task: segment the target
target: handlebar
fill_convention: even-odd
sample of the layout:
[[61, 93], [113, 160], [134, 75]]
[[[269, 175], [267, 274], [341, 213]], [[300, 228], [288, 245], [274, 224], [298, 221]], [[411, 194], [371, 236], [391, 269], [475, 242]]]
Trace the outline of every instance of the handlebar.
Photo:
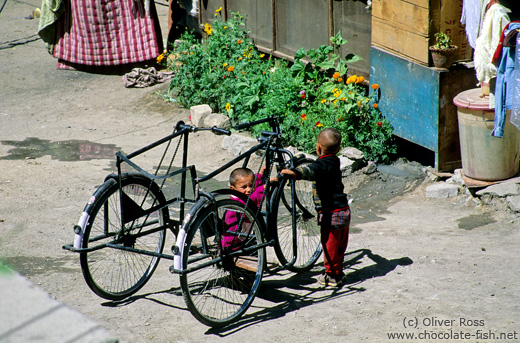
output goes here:
[[231, 135], [231, 131], [226, 129], [217, 127], [218, 126], [208, 127], [198, 127], [190, 125], [188, 125], [181, 121], [179, 121], [176, 125], [176, 131], [183, 130], [187, 130], [191, 132], [204, 131], [210, 131], [216, 135], [227, 135], [227, 136]]
[[256, 125], [267, 122], [270, 122], [272, 127], [275, 124], [277, 124], [278, 116], [273, 116], [269, 117], [250, 122], [247, 122], [239, 124], [234, 127], [236, 130], [240, 130], [249, 128]]

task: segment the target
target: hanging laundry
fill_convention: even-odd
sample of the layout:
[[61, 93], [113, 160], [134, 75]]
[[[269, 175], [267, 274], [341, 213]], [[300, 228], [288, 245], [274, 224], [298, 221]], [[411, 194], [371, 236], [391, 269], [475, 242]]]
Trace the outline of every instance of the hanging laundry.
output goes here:
[[479, 34], [481, 26], [483, 22], [485, 12], [485, 8], [488, 0], [463, 0], [463, 6], [461, 19], [460, 21], [462, 25], [465, 25], [465, 29], [469, 44], [474, 49], [476, 45], [476, 40]]
[[508, 24], [503, 31], [501, 38], [502, 43], [500, 52], [498, 56], [497, 78], [495, 92], [495, 117], [494, 128], [491, 133], [494, 137], [503, 137], [507, 114], [507, 110], [512, 110], [514, 106], [513, 102], [518, 109], [518, 95], [520, 91], [520, 80], [515, 77], [518, 71], [515, 72], [516, 68], [520, 68], [520, 63], [518, 60], [520, 57], [520, 43], [519, 39], [520, 21], [515, 21]]
[[476, 41], [474, 60], [477, 80], [479, 86], [483, 82], [489, 83], [490, 79], [496, 76], [496, 68], [492, 62], [493, 55], [498, 45], [504, 28], [510, 21], [506, 8], [500, 4], [494, 2], [485, 14], [483, 23], [478, 37]]

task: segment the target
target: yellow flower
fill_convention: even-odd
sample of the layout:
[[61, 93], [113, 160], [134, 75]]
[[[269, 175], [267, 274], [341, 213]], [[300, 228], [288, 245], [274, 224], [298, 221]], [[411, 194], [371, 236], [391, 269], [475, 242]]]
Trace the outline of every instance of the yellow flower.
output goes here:
[[322, 104], [326, 102], [326, 99], [322, 99], [321, 102]]
[[316, 128], [317, 127], [321, 127], [324, 125], [318, 121], [315, 123]]
[[190, 52], [190, 55], [193, 55], [194, 53], [195, 52]]
[[357, 78], [357, 77], [358, 76], [354, 75], [350, 77], [349, 77], [346, 82], [347, 84], [354, 83], [356, 82]]
[[226, 111], [230, 111], [231, 107], [230, 103], [226, 103]]
[[336, 89], [338, 90], [334, 93], [334, 97], [338, 98], [341, 94], [343, 92], [339, 89]]
[[265, 55], [266, 54], [260, 54], [260, 58], [263, 58]]
[[158, 64], [161, 63], [164, 58], [164, 54], [165, 53], [161, 54], [156, 58], [156, 60]]
[[208, 23], [206, 23], [205, 26], [204, 32], [206, 32], [206, 34], [211, 35], [212, 35], [212, 30], [213, 30], [210, 24]]
[[227, 29], [227, 26], [224, 26], [223, 29]]
[[228, 66], [228, 63], [224, 63], [223, 66], [224, 67]]
[[221, 12], [223, 8], [221, 7], [219, 8], [214, 12], [218, 13]]

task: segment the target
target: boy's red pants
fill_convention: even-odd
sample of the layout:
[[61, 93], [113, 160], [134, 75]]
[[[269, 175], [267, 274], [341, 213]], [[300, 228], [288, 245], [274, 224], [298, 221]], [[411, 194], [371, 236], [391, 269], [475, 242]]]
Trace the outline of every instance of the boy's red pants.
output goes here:
[[[343, 265], [345, 252], [348, 244], [350, 217], [350, 209], [343, 210], [333, 213], [331, 221], [322, 221], [321, 226], [321, 239], [324, 255], [324, 263], [325, 271], [328, 275], [335, 276], [343, 274]], [[336, 220], [338, 216], [343, 217], [339, 220]]]

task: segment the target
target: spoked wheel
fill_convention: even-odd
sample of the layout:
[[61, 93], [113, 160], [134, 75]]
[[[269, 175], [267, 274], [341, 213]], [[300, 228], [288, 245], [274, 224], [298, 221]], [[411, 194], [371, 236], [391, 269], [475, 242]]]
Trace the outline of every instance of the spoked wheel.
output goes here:
[[[312, 181], [302, 180], [292, 181], [294, 180], [283, 179], [274, 195], [273, 208], [274, 213], [273, 220], [277, 228], [277, 242], [274, 247], [277, 256], [281, 264], [290, 271], [297, 272], [303, 272], [311, 269], [319, 257], [322, 251], [321, 242], [320, 229], [317, 223], [317, 215], [313, 199]], [[294, 217], [295, 229], [293, 229], [293, 213], [292, 188], [294, 184], [295, 196], [294, 201], [295, 215]], [[297, 166], [312, 163], [311, 159], [304, 159]]]
[[[167, 208], [159, 206], [167, 201], [156, 183], [145, 177], [137, 174], [131, 174], [123, 176], [122, 183], [122, 190], [123, 198], [121, 202], [119, 187], [115, 179], [110, 179], [96, 191], [91, 200], [85, 209], [89, 217], [85, 229], [81, 248], [87, 248], [105, 244], [109, 245], [98, 250], [80, 253], [80, 261], [83, 274], [87, 284], [100, 297], [111, 300], [118, 300], [132, 295], [145, 285], [158, 265], [160, 258], [130, 251], [127, 249], [138, 249], [149, 252], [161, 253], [165, 242], [165, 229], [162, 225], [167, 222], [168, 216]], [[145, 214], [151, 207], [159, 207], [155, 211]], [[124, 228], [122, 224], [122, 215], [123, 211], [125, 219]], [[121, 235], [123, 227], [126, 234]]]
[[[250, 306], [259, 289], [263, 272], [265, 256], [265, 248], [259, 248], [258, 244], [264, 243], [263, 232], [265, 225], [260, 217], [255, 219], [254, 211], [238, 201], [227, 199], [216, 201], [217, 212], [212, 206], [200, 209], [193, 222], [189, 227], [184, 247], [183, 260], [183, 268], [187, 272], [180, 275], [180, 282], [186, 304], [193, 315], [203, 324], [214, 327], [220, 327], [228, 324], [238, 319]], [[235, 239], [223, 238], [218, 242], [217, 230], [227, 230], [225, 222], [231, 213], [237, 220], [233, 230]]]

